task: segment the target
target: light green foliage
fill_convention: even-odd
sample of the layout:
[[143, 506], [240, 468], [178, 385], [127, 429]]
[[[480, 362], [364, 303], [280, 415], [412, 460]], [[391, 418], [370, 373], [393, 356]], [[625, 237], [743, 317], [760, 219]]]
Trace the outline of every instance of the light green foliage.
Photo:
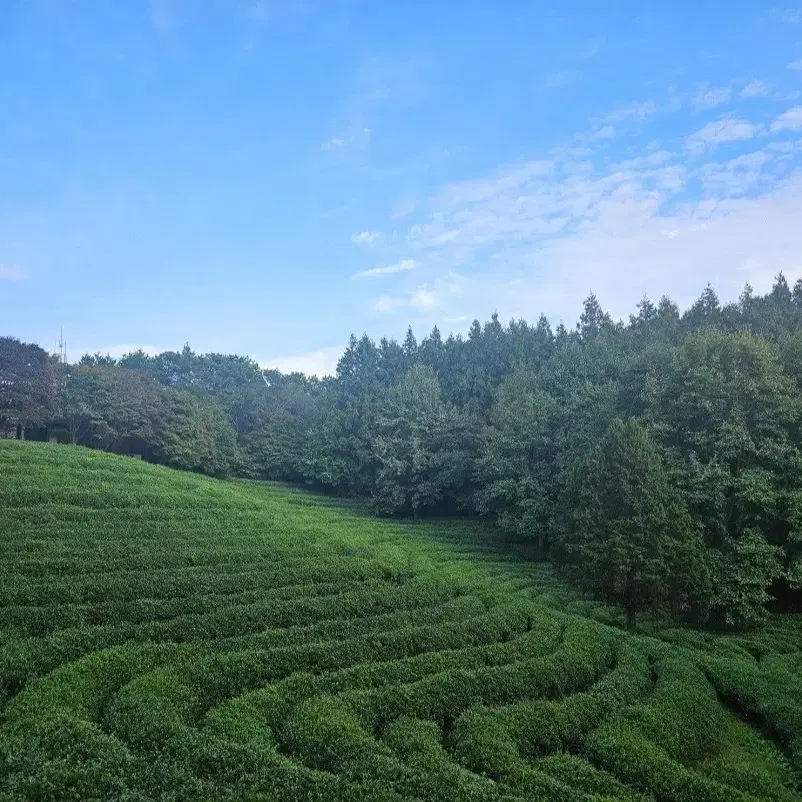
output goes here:
[[508, 376], [499, 388], [484, 434], [481, 453], [477, 463], [477, 482], [476, 507], [484, 515], [495, 514], [501, 527], [521, 538], [535, 537], [541, 553], [546, 552], [547, 536], [552, 524], [554, 497], [556, 444], [554, 436], [558, 406], [556, 400], [537, 388], [533, 375], [519, 372]]
[[493, 549], [492, 533], [476, 523], [396, 523], [368, 517], [358, 506], [268, 484], [214, 480], [80, 448], [1, 442], [0, 457], [0, 798], [5, 802], [28, 800], [308, 800], [340, 802], [575, 800], [798, 800], [802, 722], [802, 630], [791, 617], [757, 634], [734, 638], [673, 629], [638, 636], [611, 625], [616, 612], [577, 600], [544, 563], [531, 563]]
[[373, 495], [374, 507], [384, 514], [411, 513], [417, 515], [420, 510], [431, 509], [444, 502], [450, 502], [451, 507], [460, 505], [459, 495], [471, 472], [471, 456], [468, 444], [471, 436], [461, 424], [463, 415], [443, 398], [440, 384], [432, 368], [418, 363], [380, 401], [372, 446], [377, 464]]
[[186, 390], [175, 390], [168, 397], [168, 405], [164, 423], [158, 441], [159, 461], [172, 467], [204, 473], [210, 475], [225, 476], [230, 474], [237, 458], [236, 432], [228, 419], [214, 401]]

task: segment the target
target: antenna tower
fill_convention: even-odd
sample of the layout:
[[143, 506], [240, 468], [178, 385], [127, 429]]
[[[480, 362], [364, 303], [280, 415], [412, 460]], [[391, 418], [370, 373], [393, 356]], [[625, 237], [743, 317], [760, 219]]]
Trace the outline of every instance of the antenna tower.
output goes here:
[[58, 361], [62, 364], [67, 364], [67, 356], [66, 343], [63, 337], [63, 330], [61, 327], [60, 329], [58, 345]]

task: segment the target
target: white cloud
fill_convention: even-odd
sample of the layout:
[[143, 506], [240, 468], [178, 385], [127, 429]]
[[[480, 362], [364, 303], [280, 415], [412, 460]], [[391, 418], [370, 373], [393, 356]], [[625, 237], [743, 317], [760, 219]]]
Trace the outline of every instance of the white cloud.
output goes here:
[[373, 304], [374, 310], [378, 312], [389, 312], [398, 307], [406, 305], [406, 299], [398, 297], [383, 295], [376, 299]]
[[27, 275], [23, 269], [15, 265], [8, 265], [0, 264], [0, 280], [23, 280], [27, 278]]
[[371, 129], [367, 127], [362, 127], [357, 130], [352, 130], [349, 134], [331, 138], [321, 144], [321, 148], [326, 151], [337, 151], [355, 145], [366, 145], [370, 142]]
[[792, 70], [802, 70], [802, 58], [801, 58], [788, 63], [787, 67]]
[[695, 97], [693, 102], [696, 107], [702, 109], [715, 107], [729, 102], [732, 96], [732, 90], [728, 87], [718, 87], [705, 85], [700, 88]]
[[382, 237], [381, 232], [373, 231], [364, 231], [357, 234], [353, 234], [351, 238], [352, 242], [356, 245], [362, 245], [371, 246]]
[[[523, 316], [530, 320], [543, 311], [554, 321], [575, 322], [583, 299], [592, 288], [615, 316], [626, 316], [644, 293], [656, 300], [666, 292], [684, 306], [692, 302], [709, 280], [725, 299], [735, 298], [747, 280], [758, 290], [767, 289], [780, 269], [791, 279], [802, 276], [802, 229], [797, 220], [802, 201], [802, 171], [793, 171], [795, 155], [802, 152], [802, 137], [765, 142], [753, 152], [742, 152], [756, 133], [771, 137], [770, 127], [726, 116], [683, 140], [700, 157], [722, 142], [739, 142], [739, 156], [725, 160], [702, 159], [688, 166], [686, 152], [654, 144], [644, 148], [644, 155], [616, 162], [554, 150], [552, 160], [517, 163], [480, 178], [448, 184], [423, 204], [426, 212], [408, 228], [407, 246], [415, 257], [425, 261], [431, 274], [459, 269], [463, 277], [458, 298], [434, 288], [438, 321], [455, 321], [472, 309], [479, 318], [496, 309], [503, 318]], [[791, 109], [776, 120], [774, 130], [802, 130], [802, 109]], [[377, 309], [384, 311], [410, 307], [413, 295], [378, 299]]]
[[777, 118], [772, 124], [770, 130], [773, 132], [788, 130], [798, 130], [802, 129], [802, 106], [797, 106], [786, 111]]
[[728, 116], [715, 121], [710, 122], [701, 129], [686, 138], [686, 147], [690, 152], [698, 154], [703, 152], [720, 144], [741, 140], [751, 139], [761, 130], [761, 126], [732, 116]]
[[314, 376], [321, 377], [335, 375], [337, 364], [345, 349], [342, 345], [322, 348], [305, 353], [295, 355], [274, 357], [258, 361], [263, 369], [274, 369], [286, 373], [300, 372], [308, 376]]
[[439, 303], [438, 294], [433, 290], [425, 286], [417, 289], [410, 300], [409, 305], [416, 309], [425, 310], [429, 310], [435, 308]]
[[755, 79], [751, 81], [740, 91], [739, 95], [744, 98], [757, 97], [761, 97], [767, 95], [769, 90], [768, 86], [764, 81]]
[[398, 263], [387, 266], [373, 268], [356, 273], [351, 276], [352, 279], [367, 278], [377, 277], [410, 271], [416, 268], [419, 263], [413, 259], [404, 259]]
[[155, 345], [132, 343], [122, 343], [124, 344], [110, 345], [99, 347], [90, 347], [76, 348], [70, 347], [70, 351], [82, 355], [99, 353], [105, 356], [107, 355], [117, 359], [131, 353], [139, 351], [151, 356], [170, 351], [181, 351], [180, 347], [161, 345]]
[[439, 297], [436, 291], [424, 285], [420, 287], [410, 296], [391, 296], [385, 295], [381, 296], [374, 301], [373, 306], [374, 310], [378, 312], [385, 313], [393, 311], [400, 308], [409, 308], [421, 311], [429, 311], [434, 309], [439, 305], [440, 301]]
[[457, 297], [462, 294], [465, 282], [462, 276], [450, 270], [446, 277], [437, 281], [434, 285], [424, 284], [417, 287], [411, 294], [394, 296], [384, 295], [376, 299], [373, 304], [374, 311], [384, 313], [391, 312], [397, 309], [406, 308], [422, 313], [430, 312], [440, 307], [445, 300]]

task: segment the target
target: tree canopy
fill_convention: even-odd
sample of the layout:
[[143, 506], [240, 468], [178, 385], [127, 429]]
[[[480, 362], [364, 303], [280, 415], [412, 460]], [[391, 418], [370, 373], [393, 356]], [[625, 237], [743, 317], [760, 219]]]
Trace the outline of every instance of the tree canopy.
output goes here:
[[352, 336], [333, 376], [321, 379], [263, 369], [247, 357], [196, 353], [189, 347], [152, 356], [139, 351], [117, 359], [97, 354], [84, 356], [76, 366], [59, 364], [38, 346], [0, 338], [0, 430], [34, 438], [41, 430], [66, 442], [130, 454], [188, 470], [299, 483], [367, 501], [380, 515], [478, 515], [496, 522], [500, 537], [527, 543], [542, 559], [550, 556], [589, 593], [622, 605], [631, 617], [641, 612], [669, 613], [720, 626], [749, 626], [761, 621], [772, 604], [802, 610], [802, 280], [791, 289], [782, 274], [763, 297], [746, 287], [737, 302], [723, 304], [709, 285], [684, 314], [670, 298], [642, 299], [627, 322], [613, 320], [593, 294], [586, 299], [576, 327], [550, 326], [548, 319], [473, 322], [467, 335], [443, 337], [437, 327], [420, 340], [410, 328], [402, 341]]

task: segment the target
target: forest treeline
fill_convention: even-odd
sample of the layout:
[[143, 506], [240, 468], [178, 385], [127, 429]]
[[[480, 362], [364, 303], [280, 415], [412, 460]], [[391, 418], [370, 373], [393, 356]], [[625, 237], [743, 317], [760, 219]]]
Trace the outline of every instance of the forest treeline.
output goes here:
[[631, 624], [639, 612], [651, 611], [713, 626], [747, 627], [761, 622], [772, 605], [802, 610], [802, 283], [790, 288], [782, 274], [765, 296], [746, 288], [737, 302], [723, 305], [710, 286], [684, 314], [666, 296], [656, 305], [644, 298], [627, 322], [614, 322], [591, 294], [574, 329], [552, 328], [547, 320], [473, 323], [467, 336], [442, 338], [436, 328], [419, 342], [410, 330], [403, 342], [352, 337], [333, 376], [322, 380], [264, 369], [248, 358], [183, 350], [150, 356], [138, 351], [116, 360], [96, 353], [64, 366], [37, 346], [0, 337], [0, 428], [10, 436], [44, 437], [129, 454], [186, 470], [302, 483], [347, 496], [368, 499], [382, 515], [477, 515], [492, 518], [509, 538], [528, 542], [585, 590], [623, 607]]

